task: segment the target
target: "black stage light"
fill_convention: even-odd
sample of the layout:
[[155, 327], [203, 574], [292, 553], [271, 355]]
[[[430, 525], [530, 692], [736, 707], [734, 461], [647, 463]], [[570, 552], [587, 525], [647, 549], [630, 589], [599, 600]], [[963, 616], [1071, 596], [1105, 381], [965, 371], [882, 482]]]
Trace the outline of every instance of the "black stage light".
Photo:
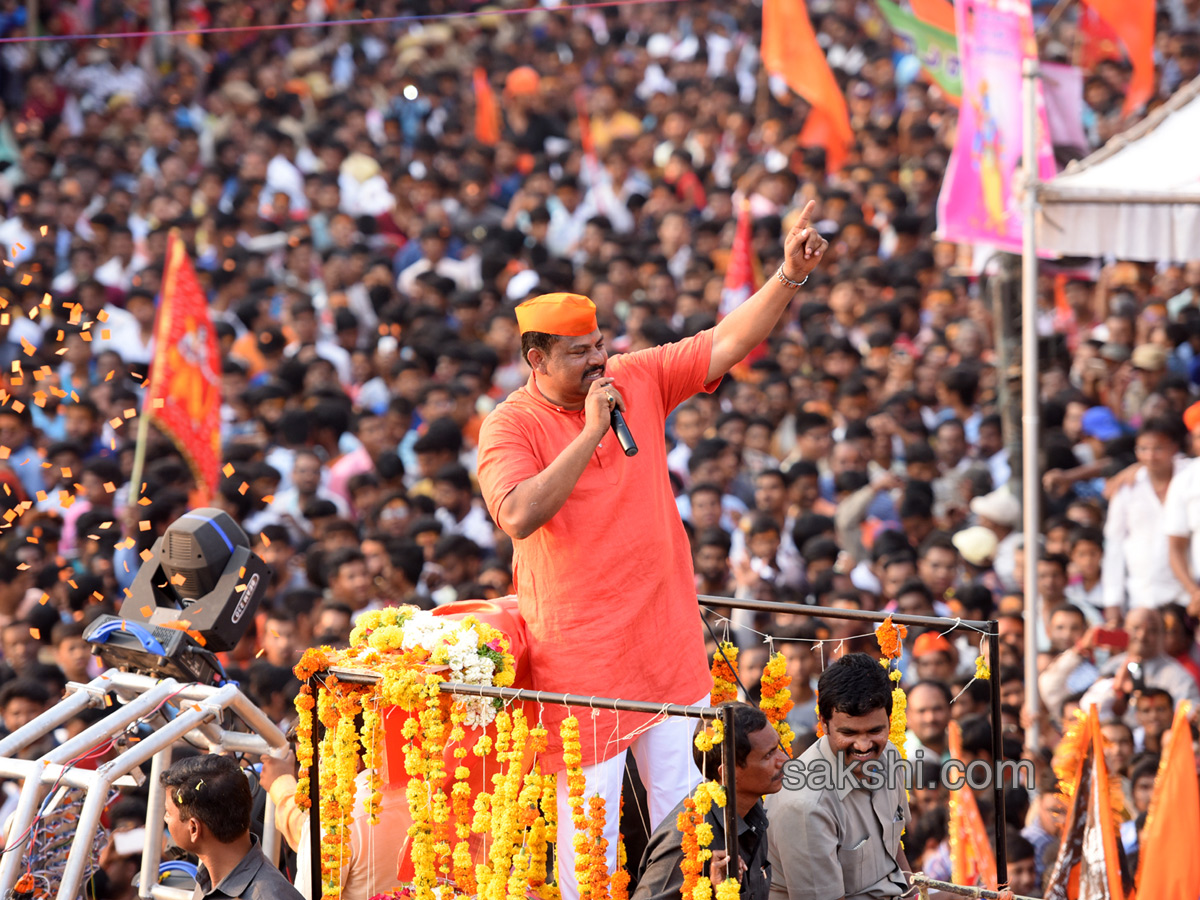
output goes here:
[[271, 574], [270, 568], [250, 550], [249, 538], [228, 514], [218, 509], [204, 508], [188, 512], [169, 526], [163, 537], [152, 546], [151, 557], [142, 564], [118, 616], [99, 616], [88, 628], [84, 636], [107, 666], [163, 677], [214, 684], [225, 681], [225, 672], [213, 652], [232, 650], [250, 627]]

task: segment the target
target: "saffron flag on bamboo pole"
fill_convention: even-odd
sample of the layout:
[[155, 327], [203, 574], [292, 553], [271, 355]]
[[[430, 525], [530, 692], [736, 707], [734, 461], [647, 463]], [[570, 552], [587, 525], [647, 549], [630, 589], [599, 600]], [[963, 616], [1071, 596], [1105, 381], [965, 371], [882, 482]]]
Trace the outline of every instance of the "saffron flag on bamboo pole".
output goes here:
[[487, 146], [494, 146], [500, 141], [501, 131], [499, 109], [494, 91], [483, 67], [476, 67], [473, 72], [473, 85], [475, 97], [475, 136], [477, 141]]
[[1144, 828], [1139, 843], [1139, 867], [1136, 894], [1149, 900], [1194, 900], [1200, 895], [1200, 794], [1195, 755], [1188, 717], [1190, 703], [1182, 702], [1177, 709], [1167, 748], [1159, 768]]
[[761, 58], [768, 73], [782, 77], [790, 89], [804, 99], [812, 107], [797, 141], [803, 146], [822, 146], [826, 149], [827, 171], [834, 172], [840, 170], [854, 141], [854, 137], [844, 96], [817, 40], [804, 0], [763, 0]]
[[1130, 115], [1142, 106], [1153, 96], [1155, 85], [1154, 47], [1155, 37], [1155, 3], [1126, 0], [1084, 0], [1085, 5], [1091, 8], [1119, 37], [1124, 45], [1133, 70], [1127, 89], [1122, 111], [1123, 115]]
[[[970, 788], [965, 786], [961, 789], [950, 791], [949, 804], [949, 827], [952, 879], [955, 884], [997, 890], [997, 873], [995, 856], [973, 792]], [[949, 724], [949, 751], [952, 758], [962, 759], [961, 729], [956, 721]]]
[[1118, 836], [1114, 806], [1123, 802], [1118, 784], [1110, 784], [1105, 761], [1098, 714], [1094, 704], [1087, 714], [1084, 753], [1069, 789], [1071, 803], [1067, 821], [1062, 834], [1057, 858], [1049, 875], [1043, 896], [1048, 900], [1125, 900], [1117, 846]]
[[221, 366], [216, 336], [209, 314], [208, 305], [183, 241], [175, 231], [169, 234], [159, 310], [155, 330], [155, 350], [143, 411], [176, 445], [192, 470], [200, 492], [209, 496], [215, 493], [219, 480], [220, 446]]

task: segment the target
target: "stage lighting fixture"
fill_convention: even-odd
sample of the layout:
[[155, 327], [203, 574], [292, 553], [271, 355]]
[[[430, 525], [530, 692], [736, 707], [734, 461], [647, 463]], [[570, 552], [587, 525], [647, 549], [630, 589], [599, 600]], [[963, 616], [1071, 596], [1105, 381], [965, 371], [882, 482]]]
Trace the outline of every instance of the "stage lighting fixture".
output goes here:
[[211, 684], [223, 683], [226, 675], [214, 652], [233, 650], [251, 624], [270, 578], [271, 569], [251, 551], [248, 536], [225, 511], [205, 507], [187, 513], [172, 523], [151, 548], [151, 556], [143, 563], [117, 616], [99, 616], [88, 628], [84, 636], [106, 665], [134, 672]]

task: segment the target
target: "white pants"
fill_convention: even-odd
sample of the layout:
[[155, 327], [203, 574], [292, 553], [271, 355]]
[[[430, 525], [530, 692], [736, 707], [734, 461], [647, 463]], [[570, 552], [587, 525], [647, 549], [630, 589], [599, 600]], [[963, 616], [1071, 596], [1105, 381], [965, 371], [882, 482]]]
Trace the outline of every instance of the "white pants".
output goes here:
[[[649, 809], [649, 829], [652, 833], [672, 809], [703, 780], [693, 758], [693, 744], [698, 720], [680, 717], [669, 717], [639, 736], [628, 748], [633, 754], [647, 794]], [[619, 837], [620, 803], [627, 751], [623, 750], [611, 758], [583, 769], [585, 781], [585, 812], [589, 798], [598, 793], [605, 801], [605, 834], [609, 872], [616, 870]], [[562, 900], [578, 900], [579, 892], [575, 874], [574, 829], [569, 805], [566, 774], [560, 770], [557, 782], [557, 859], [558, 881]], [[581, 717], [581, 733], [587, 729], [583, 713]], [[639, 860], [628, 860], [628, 867], [636, 868]], [[707, 695], [696, 705], [708, 705]]]

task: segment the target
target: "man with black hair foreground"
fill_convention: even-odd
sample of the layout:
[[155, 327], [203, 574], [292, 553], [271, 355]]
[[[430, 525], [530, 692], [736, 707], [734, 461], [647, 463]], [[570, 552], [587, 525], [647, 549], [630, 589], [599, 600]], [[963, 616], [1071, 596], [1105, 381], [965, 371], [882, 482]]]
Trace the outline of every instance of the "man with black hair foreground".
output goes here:
[[[767, 857], [767, 821], [762, 798], [779, 791], [782, 786], [783, 766], [787, 757], [779, 742], [779, 735], [759, 708], [743, 703], [734, 704], [735, 801], [738, 818], [738, 841], [741, 874], [745, 876], [741, 896], [750, 900], [767, 900], [771, 885], [771, 872]], [[677, 823], [678, 816], [684, 809], [685, 798], [669, 813], [652, 835], [643, 856], [638, 883], [633, 900], [671, 900], [679, 895], [683, 879], [681, 864], [683, 859], [682, 836]], [[705, 820], [713, 829], [712, 860], [706, 863], [703, 874], [717, 884], [725, 877], [740, 877], [737, 871], [730, 872], [726, 846], [723, 809], [714, 804]], [[721, 746], [719, 742], [706, 752], [696, 750], [697, 763], [707, 776], [725, 782], [721, 759]]]
[[166, 790], [165, 822], [172, 841], [180, 848], [196, 855], [200, 860], [193, 900], [204, 898], [239, 898], [243, 900], [298, 900], [302, 896], [264, 855], [256, 837], [249, 832], [253, 798], [247, 778], [233, 759], [213, 754], [177, 760], [161, 777]]
[[[897, 751], [888, 741], [893, 686], [878, 660], [861, 652], [842, 657], [825, 670], [818, 681], [818, 714], [826, 734], [784, 769], [784, 790], [768, 799], [766, 807], [772, 822], [769, 858], [772, 873], [771, 896], [777, 900], [877, 900], [910, 894], [909, 866], [899, 841], [911, 814], [902, 778], [872, 791], [864, 782], [873, 766], [885, 774]], [[839, 766], [863, 780], [837, 778]]]

